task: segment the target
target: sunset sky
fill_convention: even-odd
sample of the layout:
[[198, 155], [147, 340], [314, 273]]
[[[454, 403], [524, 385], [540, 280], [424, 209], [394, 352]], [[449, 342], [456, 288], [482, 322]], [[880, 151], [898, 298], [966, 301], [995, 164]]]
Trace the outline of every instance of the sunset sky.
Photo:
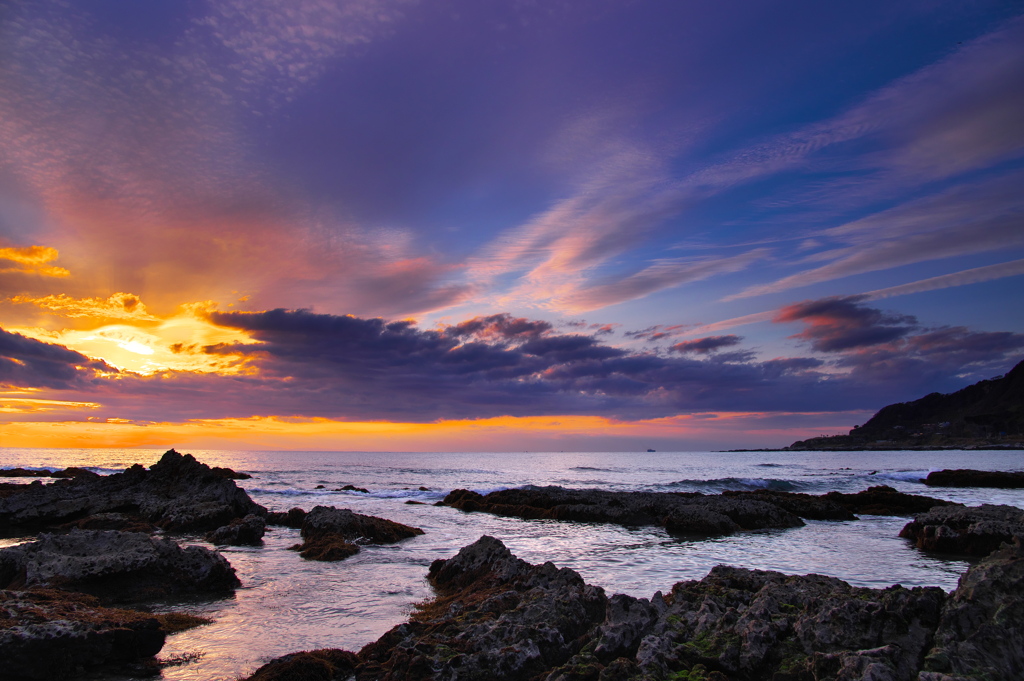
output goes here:
[[642, 0], [13, 0], [0, 4], [0, 447], [156, 446], [331, 450], [689, 450], [786, 445], [803, 437], [847, 431], [886, 404], [954, 390], [1006, 371], [1024, 355], [1024, 4], [1004, 0], [879, 2]]

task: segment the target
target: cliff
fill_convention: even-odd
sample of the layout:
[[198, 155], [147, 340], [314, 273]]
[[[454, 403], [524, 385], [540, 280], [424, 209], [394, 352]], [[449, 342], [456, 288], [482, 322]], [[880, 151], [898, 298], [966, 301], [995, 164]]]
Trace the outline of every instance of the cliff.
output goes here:
[[1003, 376], [981, 381], [951, 394], [933, 393], [915, 401], [888, 405], [876, 413], [867, 423], [853, 428], [847, 435], [813, 438], [793, 443], [788, 449], [797, 450], [931, 449], [944, 448], [1024, 448], [1024, 360]]

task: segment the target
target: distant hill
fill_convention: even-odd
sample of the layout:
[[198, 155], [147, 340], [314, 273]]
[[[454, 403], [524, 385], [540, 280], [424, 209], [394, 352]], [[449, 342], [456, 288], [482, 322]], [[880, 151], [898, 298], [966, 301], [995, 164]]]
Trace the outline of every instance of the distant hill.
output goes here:
[[1024, 360], [1003, 376], [981, 381], [951, 394], [933, 393], [915, 401], [895, 404], [884, 407], [862, 426], [856, 426], [846, 435], [814, 438], [793, 443], [788, 449], [799, 450], [929, 449], [940, 448], [1024, 448]]

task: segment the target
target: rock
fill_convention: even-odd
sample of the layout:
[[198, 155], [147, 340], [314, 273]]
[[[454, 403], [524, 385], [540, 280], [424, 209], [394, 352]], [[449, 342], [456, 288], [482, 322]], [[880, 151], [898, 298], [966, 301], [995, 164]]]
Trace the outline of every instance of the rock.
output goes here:
[[934, 676], [921, 675], [922, 681], [936, 681], [961, 677], [975, 679], [1024, 679], [1024, 551], [1019, 540], [1012, 545], [1004, 547], [969, 569], [961, 578], [958, 586], [946, 603], [934, 640], [934, 646], [925, 658], [924, 669]]
[[817, 520], [855, 520], [856, 516], [843, 505], [835, 500], [808, 494], [767, 490], [755, 490], [751, 491], [723, 491], [723, 496], [755, 499], [774, 504], [802, 518]]
[[349, 484], [346, 485], [334, 491], [353, 491], [361, 493], [368, 494], [369, 490], [365, 488], [359, 487]]
[[266, 510], [251, 500], [244, 490], [193, 457], [170, 450], [148, 470], [137, 464], [119, 474], [91, 477], [81, 476], [47, 485], [27, 485], [0, 500], [0, 534], [13, 534], [57, 527], [95, 514], [116, 512], [138, 517], [169, 531], [202, 531], [211, 530], [249, 514], [266, 515]]
[[206, 540], [214, 544], [227, 545], [261, 545], [266, 529], [266, 521], [260, 516], [251, 514], [240, 519], [236, 518], [227, 525], [221, 527], [206, 535]]
[[[249, 681], [296, 681], [307, 678], [403, 681], [473, 679], [496, 681], [543, 679], [547, 681], [651, 681], [655, 679], [811, 681], [950, 681], [1023, 678], [1024, 664], [1024, 551], [1019, 544], [996, 552], [969, 570], [949, 598], [940, 588], [855, 588], [840, 580], [818, 575], [793, 576], [775, 572], [717, 566], [704, 579], [677, 583], [666, 597], [657, 592], [649, 601], [619, 594], [608, 599], [600, 588], [587, 585], [576, 572], [547, 563], [535, 566], [518, 559], [496, 538], [483, 537], [451, 558], [433, 562], [427, 575], [438, 597], [418, 606], [412, 617], [357, 653], [321, 651], [284, 656], [260, 669]], [[259, 676], [280, 669], [281, 676]]]
[[986, 555], [998, 548], [1002, 543], [1012, 541], [1015, 536], [1024, 536], [1024, 511], [1012, 506], [987, 504], [975, 507], [950, 506], [933, 509], [916, 517], [902, 529], [899, 536], [911, 539], [918, 548], [931, 551], [965, 555]]
[[38, 477], [61, 478], [92, 477], [100, 477], [97, 473], [85, 469], [74, 467], [69, 467], [60, 471], [38, 470], [19, 468], [10, 469], [0, 469], [0, 477]]
[[65, 535], [42, 534], [36, 541], [0, 550], [0, 587], [11, 589], [50, 587], [85, 593], [98, 597], [105, 602], [128, 602], [175, 597], [195, 593], [218, 594], [230, 593], [240, 583], [228, 561], [218, 553], [199, 546], [181, 547], [172, 540], [148, 536], [142, 533], [90, 530], [75, 530]]
[[227, 479], [236, 480], [252, 479], [252, 475], [244, 472], [238, 472], [226, 467], [211, 467], [210, 472], [214, 475]]
[[607, 600], [602, 589], [587, 585], [577, 573], [568, 569], [559, 569], [549, 562], [535, 567], [513, 556], [499, 540], [484, 536], [450, 559], [435, 561], [430, 568], [428, 578], [439, 594], [437, 599], [421, 607], [408, 623], [400, 625], [358, 652], [357, 678], [421, 679], [488, 678], [494, 681], [537, 678], [567, 661], [579, 648], [581, 637], [594, 630], [604, 619]]
[[932, 486], [963, 487], [1002, 488], [1024, 488], [1024, 472], [999, 472], [964, 469], [931, 471], [923, 482], [927, 485]]
[[534, 519], [546, 518], [572, 521], [613, 523], [628, 526], [659, 525], [676, 534], [693, 534], [709, 536], [729, 534], [739, 530], [796, 527], [804, 524], [801, 519], [781, 506], [762, 499], [737, 496], [638, 492], [612, 492], [600, 490], [573, 490], [552, 486], [501, 490], [484, 495], [464, 489], [454, 490], [445, 497], [444, 504], [465, 511], [482, 511], [498, 515]]
[[59, 525], [56, 529], [66, 531], [74, 529], [114, 530], [132, 532], [143, 532], [151, 534], [159, 530], [157, 526], [142, 519], [136, 515], [129, 515], [122, 513], [99, 513], [72, 522]]
[[387, 543], [394, 543], [403, 539], [423, 534], [421, 529], [401, 524], [385, 519], [355, 513], [347, 509], [338, 509], [334, 507], [316, 506], [305, 517], [300, 531], [305, 543], [292, 548], [301, 551], [302, 557], [317, 560], [339, 560], [358, 553], [360, 544]]
[[853, 494], [845, 494], [837, 492], [828, 492], [822, 498], [835, 502], [854, 513], [873, 515], [889, 515], [893, 516], [910, 515], [925, 512], [937, 506], [962, 506], [957, 503], [921, 495], [915, 495], [899, 492], [890, 486], [871, 486], [866, 490]]
[[351, 652], [334, 649], [321, 649], [290, 654], [276, 659], [259, 668], [252, 676], [248, 677], [248, 681], [332, 681], [336, 679], [347, 679], [357, 664], [357, 657]]
[[0, 658], [3, 662], [2, 678], [12, 681], [35, 679], [48, 681], [75, 678], [83, 671], [91, 667], [136, 661], [157, 655], [164, 643], [165, 634], [156, 618], [146, 613], [100, 607], [96, 599], [85, 595], [51, 591], [0, 591]]
[[267, 523], [270, 524], [288, 527], [299, 530], [302, 526], [306, 516], [306, 512], [302, 508], [295, 507], [286, 512], [269, 512], [267, 515]]

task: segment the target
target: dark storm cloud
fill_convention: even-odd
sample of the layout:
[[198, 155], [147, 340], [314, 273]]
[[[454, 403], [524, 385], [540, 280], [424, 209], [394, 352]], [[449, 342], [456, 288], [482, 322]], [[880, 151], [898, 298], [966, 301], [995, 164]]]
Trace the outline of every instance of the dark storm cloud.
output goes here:
[[801, 321], [808, 324], [807, 328], [793, 337], [808, 342], [814, 350], [822, 352], [839, 352], [891, 342], [908, 334], [914, 329], [917, 320], [911, 316], [888, 313], [858, 304], [865, 300], [866, 296], [846, 296], [807, 301], [783, 307], [775, 318], [775, 322], [790, 322]]
[[66, 389], [80, 386], [98, 371], [112, 372], [116, 371], [101, 361], [93, 360], [64, 346], [42, 342], [0, 329], [0, 385], [24, 388], [51, 388]]
[[688, 341], [684, 341], [671, 346], [670, 351], [681, 353], [691, 353], [706, 354], [723, 348], [737, 345], [741, 342], [742, 338], [735, 335], [726, 335], [722, 336], [711, 336]]

